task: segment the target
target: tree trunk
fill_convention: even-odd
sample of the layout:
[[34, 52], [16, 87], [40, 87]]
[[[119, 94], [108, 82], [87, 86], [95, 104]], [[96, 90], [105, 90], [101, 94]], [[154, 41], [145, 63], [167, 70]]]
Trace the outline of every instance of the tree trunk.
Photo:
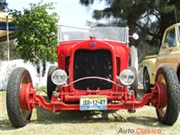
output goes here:
[[[130, 30], [129, 29], [129, 34], [132, 35], [135, 33], [135, 26], [134, 19], [135, 21], [134, 16], [134, 15], [130, 13], [129, 14], [127, 19], [128, 23], [127, 21], [128, 25], [128, 26]], [[129, 39], [130, 43], [129, 44], [130, 48], [133, 44], [136, 48], [135, 40], [131, 37]]]
[[39, 81], [38, 86], [41, 86], [42, 76], [42, 60], [39, 60]]
[[[129, 39], [130, 43], [129, 44], [131, 52], [131, 65], [129, 66], [135, 67], [138, 73], [138, 55], [137, 48], [135, 42], [135, 40], [131, 37]], [[129, 34], [132, 36], [135, 32], [135, 26], [134, 19], [135, 21], [135, 16], [136, 15], [129, 13], [128, 17], [127, 21], [128, 19], [128, 23], [129, 29], [130, 29]]]

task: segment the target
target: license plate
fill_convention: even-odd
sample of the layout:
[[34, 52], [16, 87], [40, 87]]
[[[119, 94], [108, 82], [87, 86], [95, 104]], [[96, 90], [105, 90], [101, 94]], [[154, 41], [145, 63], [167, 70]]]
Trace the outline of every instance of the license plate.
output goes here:
[[80, 110], [107, 110], [107, 97], [105, 96], [81, 96], [80, 99]]

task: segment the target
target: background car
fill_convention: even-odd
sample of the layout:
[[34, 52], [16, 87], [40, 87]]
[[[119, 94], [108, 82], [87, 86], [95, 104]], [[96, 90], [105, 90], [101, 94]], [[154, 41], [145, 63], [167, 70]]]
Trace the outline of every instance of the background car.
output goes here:
[[171, 67], [175, 70], [176, 74], [178, 77], [179, 83], [180, 81], [180, 23], [177, 23], [167, 28], [164, 33], [160, 50], [158, 55], [148, 56], [146, 58], [142, 63], [143, 73], [143, 81], [144, 91], [146, 92], [150, 92], [151, 88], [153, 85], [155, 81], [155, 76], [157, 72], [158, 68], [164, 65], [167, 65]]

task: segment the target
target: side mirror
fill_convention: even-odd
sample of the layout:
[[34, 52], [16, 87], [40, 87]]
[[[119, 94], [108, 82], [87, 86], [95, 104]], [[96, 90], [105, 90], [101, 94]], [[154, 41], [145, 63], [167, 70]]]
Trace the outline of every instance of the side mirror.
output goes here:
[[139, 39], [139, 35], [136, 33], [135, 32], [132, 36], [135, 40]]
[[51, 32], [50, 35], [50, 37], [54, 37], [56, 34], [53, 32]]
[[136, 40], [139, 39], [139, 35], [136, 33], [132, 34], [134, 35], [129, 35], [129, 37], [131, 37]]
[[162, 43], [161, 48], [164, 49], [169, 49], [171, 52], [172, 48], [168, 46], [170, 46], [168, 42], [164, 42], [166, 43]]

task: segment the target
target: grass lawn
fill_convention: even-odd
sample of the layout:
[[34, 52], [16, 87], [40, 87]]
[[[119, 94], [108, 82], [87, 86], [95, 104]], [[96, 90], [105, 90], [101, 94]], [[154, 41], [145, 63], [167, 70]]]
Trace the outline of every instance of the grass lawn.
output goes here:
[[[127, 110], [109, 111], [88, 111], [84, 112], [78, 111], [61, 111], [60, 114], [55, 114], [52, 112], [39, 107], [33, 110], [31, 121], [25, 127], [17, 129], [12, 126], [8, 118], [6, 108], [6, 91], [0, 91], [0, 109], [1, 113], [0, 124], [0, 135], [58, 135], [110, 135], [133, 134], [148, 134], [152, 135], [156, 134], [165, 135], [179, 135], [180, 131], [180, 116], [177, 122], [172, 126], [167, 126], [159, 123], [156, 115], [155, 108], [150, 106], [144, 106], [143, 108], [136, 110], [136, 113], [128, 113]], [[151, 133], [155, 131], [157, 133]]]

